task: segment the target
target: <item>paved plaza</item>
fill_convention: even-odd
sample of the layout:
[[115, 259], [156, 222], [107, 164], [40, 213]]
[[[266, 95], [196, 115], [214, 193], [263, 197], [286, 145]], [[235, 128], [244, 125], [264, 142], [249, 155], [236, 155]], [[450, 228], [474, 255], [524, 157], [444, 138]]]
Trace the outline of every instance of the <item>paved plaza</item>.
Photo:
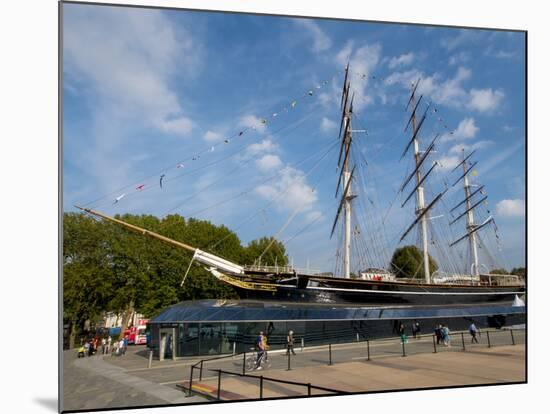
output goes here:
[[[453, 335], [450, 347], [435, 345], [431, 334], [418, 339], [410, 338], [405, 347], [395, 338], [377, 341], [335, 345], [316, 347], [295, 350], [297, 355], [291, 357], [288, 371], [289, 361], [282, 350], [273, 350], [269, 353], [272, 366], [267, 370], [246, 372], [258, 378], [222, 374], [221, 399], [234, 400], [260, 398], [259, 376], [304, 383], [349, 392], [369, 392], [404, 389], [519, 382], [525, 381], [525, 338], [523, 330], [507, 331], [490, 332], [490, 348], [486, 335], [482, 335], [478, 344], [471, 344], [469, 335], [458, 333]], [[212, 401], [217, 395], [218, 369], [234, 373], [242, 373], [243, 355], [203, 363], [203, 377], [199, 382], [199, 371], [194, 369], [193, 385], [194, 395], [188, 398], [180, 386], [188, 387], [191, 366], [199, 362], [199, 358], [161, 361], [155, 360], [148, 369], [147, 351], [143, 346], [129, 347], [127, 355], [121, 357], [99, 356], [77, 359], [75, 350], [64, 352], [64, 410], [72, 410], [129, 406], [184, 404]], [[272, 382], [263, 380], [262, 398], [300, 396], [307, 395], [307, 387]], [[328, 393], [312, 389], [312, 395]]]

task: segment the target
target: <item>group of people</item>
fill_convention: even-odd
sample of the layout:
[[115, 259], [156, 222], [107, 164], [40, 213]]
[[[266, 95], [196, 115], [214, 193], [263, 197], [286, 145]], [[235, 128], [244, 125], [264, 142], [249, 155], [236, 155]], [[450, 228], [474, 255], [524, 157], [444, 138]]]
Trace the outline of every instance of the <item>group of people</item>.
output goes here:
[[[262, 370], [262, 363], [268, 361], [268, 355], [267, 351], [269, 350], [268, 340], [266, 335], [261, 330], [256, 338], [255, 347], [257, 351], [257, 355], [255, 367], [256, 370]], [[296, 355], [294, 348], [294, 333], [291, 329], [287, 334], [286, 341], [286, 355], [292, 354]]]
[[446, 346], [450, 346], [450, 333], [449, 329], [446, 325], [442, 324], [439, 324], [434, 330], [434, 332], [436, 337], [437, 345], [442, 344]]
[[[399, 326], [398, 332], [401, 339], [401, 342], [406, 343], [408, 343], [408, 336], [406, 335], [406, 331], [405, 327], [403, 323], [402, 322]], [[421, 326], [420, 326], [419, 322], [414, 322], [412, 325], [412, 333], [414, 338], [416, 339], [420, 339]]]
[[96, 337], [92, 339], [84, 341], [78, 350], [78, 358], [95, 355], [100, 352], [103, 355], [111, 354], [111, 356], [120, 356], [125, 355], [128, 345], [128, 337], [126, 336], [118, 341], [114, 341], [110, 336], [100, 338]]

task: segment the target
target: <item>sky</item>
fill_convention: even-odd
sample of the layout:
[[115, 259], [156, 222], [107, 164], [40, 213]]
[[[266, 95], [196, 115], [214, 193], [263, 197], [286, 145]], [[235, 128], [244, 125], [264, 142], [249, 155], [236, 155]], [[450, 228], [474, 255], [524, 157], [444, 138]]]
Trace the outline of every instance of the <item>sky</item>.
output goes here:
[[[400, 206], [413, 187], [397, 192], [412, 165], [412, 153], [399, 160], [411, 134], [404, 130], [409, 115], [406, 108], [412, 82], [421, 79], [416, 93], [423, 96], [418, 115], [428, 114], [420, 135], [421, 148], [425, 148], [436, 134], [440, 134], [429, 162], [439, 161], [426, 187], [429, 201], [448, 185], [449, 189], [432, 215], [439, 243], [446, 244], [465, 233], [463, 220], [449, 227], [449, 209], [465, 198], [461, 185], [451, 186], [460, 176], [454, 169], [463, 151], [477, 150], [471, 160], [479, 162], [468, 177], [474, 185], [484, 185], [488, 200], [476, 214], [477, 224], [492, 216], [498, 227], [483, 231], [484, 249], [492, 252], [482, 259], [509, 269], [525, 264], [525, 44], [524, 33], [360, 22], [70, 4], [63, 5], [63, 191], [65, 211], [75, 211], [74, 203], [112, 214], [152, 214], [160, 217], [173, 213], [204, 219], [233, 229], [244, 243], [263, 236], [275, 236], [284, 242], [294, 266], [335, 271], [339, 236], [329, 237], [339, 201], [335, 194], [337, 180], [338, 136], [343, 69], [349, 61], [354, 102], [354, 161], [361, 171], [351, 189], [356, 195], [357, 233], [366, 240], [353, 265], [359, 270], [369, 260], [380, 267], [396, 247], [418, 241], [415, 231], [399, 245], [399, 237], [414, 219], [413, 202]], [[464, 242], [457, 247], [455, 260], [466, 259]]]

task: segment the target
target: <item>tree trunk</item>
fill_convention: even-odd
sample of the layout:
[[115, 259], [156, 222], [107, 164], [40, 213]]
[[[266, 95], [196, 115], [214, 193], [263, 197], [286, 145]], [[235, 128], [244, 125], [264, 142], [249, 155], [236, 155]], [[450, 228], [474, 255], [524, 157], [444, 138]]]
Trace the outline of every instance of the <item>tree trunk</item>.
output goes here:
[[132, 299], [129, 304], [127, 308], [124, 312], [122, 317], [121, 330], [119, 338], [119, 340], [123, 338], [124, 338], [124, 333], [128, 328], [128, 324], [132, 315], [134, 311], [134, 300]]
[[75, 331], [76, 321], [71, 321], [69, 324], [69, 349], [73, 349], [75, 346], [75, 341], [76, 333]]

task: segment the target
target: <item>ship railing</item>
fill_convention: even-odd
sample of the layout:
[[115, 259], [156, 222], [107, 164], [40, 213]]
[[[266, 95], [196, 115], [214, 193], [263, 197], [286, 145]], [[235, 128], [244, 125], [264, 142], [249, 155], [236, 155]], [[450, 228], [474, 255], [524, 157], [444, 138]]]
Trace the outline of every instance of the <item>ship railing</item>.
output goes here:
[[277, 266], [255, 265], [245, 265], [244, 268], [245, 271], [253, 271], [269, 273], [282, 274], [293, 274], [295, 273], [300, 274], [313, 275], [317, 275], [322, 274], [320, 270], [308, 268], [298, 268], [290, 266]]

